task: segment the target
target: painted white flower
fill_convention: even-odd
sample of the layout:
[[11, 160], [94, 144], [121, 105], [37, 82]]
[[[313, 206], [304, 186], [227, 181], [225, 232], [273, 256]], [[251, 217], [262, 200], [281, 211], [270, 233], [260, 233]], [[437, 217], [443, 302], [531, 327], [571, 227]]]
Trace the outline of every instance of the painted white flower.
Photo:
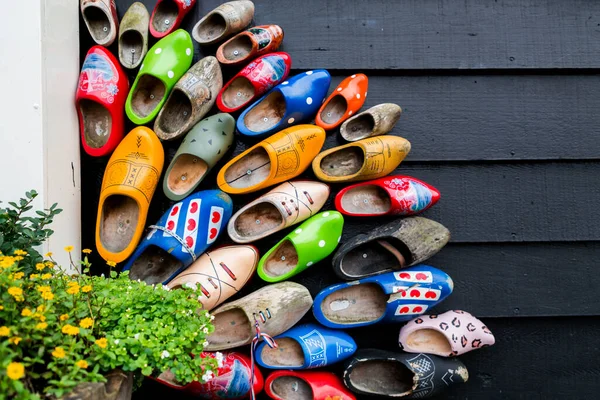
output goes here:
[[205, 383], [213, 379], [214, 377], [214, 375], [212, 371], [208, 369], [202, 377], [203, 382]]
[[170, 355], [170, 353], [166, 350], [164, 350], [161, 354], [161, 359], [168, 358]]
[[182, 1], [184, 5], [184, 9], [190, 6], [191, 4], [191, 0], [182, 0]]
[[113, 96], [115, 96], [119, 91], [119, 90], [115, 84], [111, 83], [112, 84], [109, 84], [107, 88], [107, 92]]
[[223, 366], [224, 357], [222, 353], [218, 352], [216, 352], [215, 357], [216, 361], [217, 359], [218, 367], [220, 368], [224, 367]]

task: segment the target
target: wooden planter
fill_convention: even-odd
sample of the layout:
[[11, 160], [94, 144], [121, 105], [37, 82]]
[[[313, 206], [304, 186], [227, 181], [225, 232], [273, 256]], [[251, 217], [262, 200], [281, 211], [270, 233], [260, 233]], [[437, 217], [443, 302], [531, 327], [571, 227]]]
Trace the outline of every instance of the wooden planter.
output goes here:
[[133, 374], [117, 370], [106, 375], [107, 383], [84, 383], [80, 384], [69, 394], [62, 398], [62, 400], [130, 400], [132, 396]]

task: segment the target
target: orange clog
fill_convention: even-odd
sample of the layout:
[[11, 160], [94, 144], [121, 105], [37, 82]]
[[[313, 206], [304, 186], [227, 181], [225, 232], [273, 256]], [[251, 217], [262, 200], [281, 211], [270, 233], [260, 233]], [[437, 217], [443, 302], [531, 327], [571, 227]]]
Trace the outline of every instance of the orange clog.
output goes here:
[[250, 193], [289, 180], [303, 173], [309, 166], [311, 162], [321, 149], [324, 143], [326, 134], [322, 128], [308, 124], [294, 126], [281, 131], [260, 142], [228, 162], [219, 172], [217, 179], [217, 183], [220, 189], [231, 194], [239, 194]]
[[124, 138], [112, 154], [105, 171], [101, 189], [96, 227], [96, 246], [100, 255], [107, 261], [122, 262], [133, 253], [141, 237], [145, 224], [149, 206], [160, 177], [164, 162], [164, 151], [160, 141], [153, 131], [145, 127], [136, 127]]
[[355, 74], [343, 80], [322, 105], [317, 114], [315, 121], [316, 125], [320, 126], [326, 130], [331, 130], [339, 126], [340, 124], [360, 110], [364, 103], [367, 95], [368, 85], [368, 79], [366, 75], [362, 74]]

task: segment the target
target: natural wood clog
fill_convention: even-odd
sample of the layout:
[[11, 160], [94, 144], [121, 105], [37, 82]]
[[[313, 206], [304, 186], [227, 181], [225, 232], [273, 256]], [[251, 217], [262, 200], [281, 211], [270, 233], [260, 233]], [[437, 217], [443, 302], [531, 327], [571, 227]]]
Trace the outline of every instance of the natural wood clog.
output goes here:
[[311, 161], [319, 152], [325, 142], [325, 132], [322, 128], [312, 125], [299, 125], [284, 130], [262, 141], [239, 155], [227, 163], [219, 172], [217, 179], [218, 186], [227, 193], [236, 194], [250, 193], [294, 178], [304, 172], [309, 166]]
[[76, 96], [76, 107], [79, 119], [81, 140], [84, 149], [87, 154], [98, 157], [107, 155], [113, 151], [122, 139], [124, 134], [124, 106], [129, 86], [127, 77], [116, 59], [106, 48], [99, 46], [94, 46], [88, 52], [81, 71]]
[[282, 43], [284, 36], [283, 29], [277, 25], [263, 25], [261, 26], [256, 26], [240, 33], [230, 39], [224, 43], [217, 49], [216, 56], [220, 63], [224, 64], [233, 65], [249, 61], [261, 55], [276, 51]]
[[324, 259], [334, 251], [341, 239], [344, 221], [340, 213], [333, 211], [325, 211], [310, 218], [293, 231], [288, 234], [262, 257], [258, 266], [258, 275], [267, 282], [278, 282], [288, 279]]
[[126, 68], [131, 69], [137, 68], [140, 65], [148, 50], [148, 31], [149, 15], [145, 5], [139, 2], [134, 2], [125, 14], [121, 22], [119, 30], [118, 50], [120, 63]]
[[317, 125], [322, 127], [326, 130], [334, 129], [347, 119], [360, 110], [366, 99], [368, 87], [368, 79], [366, 75], [362, 74], [355, 74], [343, 80], [339, 85], [322, 105], [317, 114], [315, 121]]
[[202, 45], [207, 45], [214, 44], [223, 40], [229, 36], [239, 32], [249, 25], [254, 16], [254, 2], [247, 0], [239, 0], [225, 3], [222, 4], [203, 17], [194, 27], [192, 31], [192, 35], [197, 42]]
[[379, 178], [385, 176], [394, 171], [411, 150], [410, 142], [403, 138], [395, 136], [382, 136], [362, 140], [329, 149], [319, 154], [312, 162], [313, 171], [319, 180], [333, 183], [359, 181]]
[[227, 83], [219, 93], [217, 97], [217, 105], [220, 110], [224, 112], [234, 112], [244, 107], [263, 94], [286, 79], [289, 73], [291, 66], [291, 57], [286, 52], [270, 53], [258, 58], [252, 62], [243, 69]]
[[383, 135], [391, 131], [400, 118], [402, 110], [400, 106], [391, 103], [380, 104], [350, 118], [343, 123], [340, 128], [340, 133], [343, 138], [348, 141], [355, 141], [367, 138], [367, 137]]
[[190, 35], [184, 30], [179, 29], [157, 42], [146, 55], [130, 91], [125, 106], [126, 113], [131, 121], [138, 125], [147, 124], [154, 119], [164, 104], [172, 89], [178, 81], [191, 66], [193, 57], [193, 46]]
[[148, 209], [159, 179], [164, 161], [164, 152], [161, 142], [152, 131], [145, 127], [137, 127], [132, 130], [121, 142], [115, 150], [108, 163], [105, 171], [101, 189], [95, 234], [96, 246], [101, 257], [108, 261], [121, 262], [132, 254], [140, 239], [145, 225]]
[[223, 84], [221, 68], [216, 58], [212, 56], [203, 58], [191, 67], [175, 85], [167, 100], [158, 115], [154, 125], [155, 133], [163, 140], [173, 140], [186, 133], [210, 111]]
[[187, 13], [189, 13], [196, 3], [196, 0], [158, 0], [153, 11], [149, 24], [149, 28], [152, 36], [159, 39], [171, 33], [180, 26], [183, 19]]
[[307, 288], [294, 282], [283, 282], [278, 284], [268, 285], [238, 300], [222, 305], [211, 314], [215, 317], [213, 323], [216, 330], [206, 339], [209, 343], [205, 350], [210, 351], [216, 351], [233, 348], [251, 343], [252, 339], [256, 334], [255, 324], [258, 323], [261, 331], [273, 337], [285, 332], [297, 323], [306, 313], [312, 305], [312, 298]]
[[258, 262], [259, 256], [258, 250], [253, 246], [245, 245], [233, 245], [219, 248], [205, 253], [189, 267], [174, 278], [167, 286], [172, 289], [179, 288], [184, 286], [195, 288], [199, 294], [198, 298], [204, 310], [211, 310], [225, 301], [232, 296], [240, 291], [254, 273]]
[[195, 125], [183, 140], [164, 175], [163, 184], [163, 191], [168, 198], [175, 201], [181, 200], [192, 193], [233, 144], [235, 124], [234, 118], [228, 114], [220, 113], [207, 118]]
[[335, 254], [332, 261], [335, 273], [344, 280], [353, 280], [368, 277], [418, 264], [430, 258], [442, 249], [450, 239], [450, 232], [442, 224], [423, 217], [410, 217], [402, 219], [397, 219], [385, 225], [376, 228], [367, 234], [360, 234], [344, 242]]
[[111, 45], [116, 38], [119, 24], [117, 14], [115, 0], [80, 0], [80, 7], [84, 21], [93, 40], [99, 45], [107, 47]]
[[356, 400], [355, 396], [343, 386], [342, 381], [333, 372], [319, 371], [288, 371], [282, 370], [271, 373], [265, 382], [265, 392], [271, 399], [280, 400]]
[[327, 200], [330, 190], [328, 186], [320, 182], [306, 181], [291, 181], [283, 183], [257, 199], [243, 207], [232, 217], [228, 225], [228, 233], [232, 240], [238, 243], [250, 243], [301, 222], [314, 215], [321, 209]]

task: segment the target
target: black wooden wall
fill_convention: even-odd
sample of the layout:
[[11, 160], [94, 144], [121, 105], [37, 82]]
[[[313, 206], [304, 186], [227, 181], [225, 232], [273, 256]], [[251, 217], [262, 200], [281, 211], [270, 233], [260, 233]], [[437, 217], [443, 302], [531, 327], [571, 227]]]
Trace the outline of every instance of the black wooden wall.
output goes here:
[[[411, 140], [413, 150], [397, 171], [427, 181], [442, 191], [442, 201], [424, 215], [446, 224], [453, 234], [452, 242], [429, 262], [447, 272], [455, 279], [455, 293], [437, 309], [462, 308], [482, 317], [496, 335], [496, 346], [461, 357], [470, 369], [471, 381], [447, 395], [448, 399], [598, 399], [600, 371], [595, 359], [600, 353], [600, 274], [597, 267], [600, 259], [600, 110], [600, 2], [593, 0], [302, 0], [256, 0], [255, 25], [277, 23], [285, 29], [283, 50], [292, 54], [293, 74], [310, 69], [327, 68], [333, 76], [332, 91], [345, 76], [361, 71], [370, 77], [366, 108], [386, 101], [402, 105], [404, 113], [393, 133]], [[107, 159], [93, 159], [82, 154], [83, 246], [94, 249], [94, 230], [100, 184]], [[397, 349], [398, 325], [349, 331], [360, 345]], [[293, 279], [307, 286], [313, 295], [336, 280], [326, 260]], [[384, 222], [378, 219], [364, 220], [346, 219], [344, 239]], [[201, 0], [182, 26], [187, 29], [222, 1]], [[147, 382], [135, 398], [176, 398], [177, 394]], [[170, 204], [158, 187], [148, 221], [155, 221]], [[82, 59], [91, 44], [85, 25], [81, 24]], [[262, 252], [271, 247], [285, 232], [257, 243]], [[337, 132], [329, 134], [325, 149], [343, 143]], [[236, 209], [260, 194], [234, 197]], [[117, 0], [119, 18], [134, 0]], [[238, 140], [233, 156], [255, 142]], [[195, 60], [215, 51], [196, 47]], [[166, 144], [168, 163], [179, 143]], [[244, 291], [244, 295], [262, 285], [258, 277]], [[215, 187], [214, 173], [201, 188]], [[156, 0], [143, 0], [151, 12]], [[226, 80], [238, 71], [224, 70]], [[342, 186], [333, 186], [333, 194]]]

